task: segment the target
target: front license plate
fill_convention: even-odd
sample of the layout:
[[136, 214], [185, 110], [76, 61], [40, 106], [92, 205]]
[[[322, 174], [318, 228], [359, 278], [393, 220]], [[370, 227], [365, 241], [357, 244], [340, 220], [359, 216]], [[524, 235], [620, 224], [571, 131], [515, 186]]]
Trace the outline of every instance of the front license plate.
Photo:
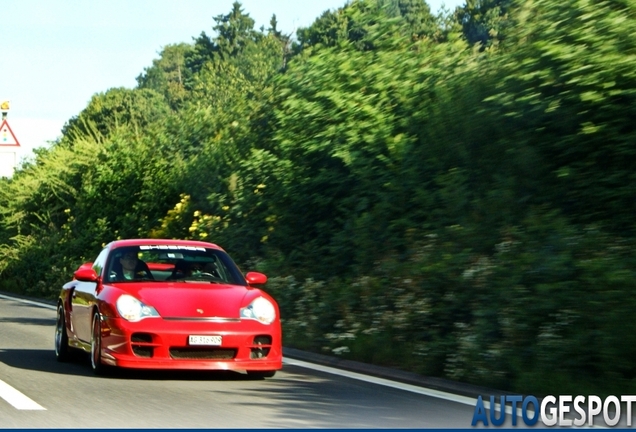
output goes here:
[[213, 336], [193, 335], [189, 335], [189, 345], [217, 345], [217, 346], [222, 344], [222, 336]]

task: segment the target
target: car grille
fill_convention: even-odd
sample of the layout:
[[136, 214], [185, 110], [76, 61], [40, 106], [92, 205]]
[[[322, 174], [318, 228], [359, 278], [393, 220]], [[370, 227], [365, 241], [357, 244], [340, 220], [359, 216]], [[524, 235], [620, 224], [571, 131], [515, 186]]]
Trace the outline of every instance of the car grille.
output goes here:
[[191, 359], [195, 360], [202, 359], [211, 359], [224, 360], [233, 359], [237, 353], [237, 349], [229, 348], [170, 348], [170, 356], [174, 359]]

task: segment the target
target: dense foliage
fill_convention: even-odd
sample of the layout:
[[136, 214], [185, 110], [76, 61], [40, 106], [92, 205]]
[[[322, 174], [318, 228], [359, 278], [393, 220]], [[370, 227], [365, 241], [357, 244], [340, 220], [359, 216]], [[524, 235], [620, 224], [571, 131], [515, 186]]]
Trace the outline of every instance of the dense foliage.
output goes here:
[[170, 45], [139, 75], [136, 89], [112, 89], [95, 95], [84, 111], [68, 121], [62, 138], [0, 182], [0, 289], [52, 298], [80, 262], [91, 260], [106, 242], [118, 238], [146, 236], [203, 239], [223, 245], [244, 267], [264, 271], [271, 277], [266, 288], [280, 300], [286, 345], [524, 393], [627, 393], [636, 391], [636, 329], [629, 317], [636, 304], [630, 290], [635, 289], [636, 135], [636, 0], [468, 0], [464, 7], [434, 15], [423, 0], [353, 0], [337, 10], [326, 11], [309, 28], [299, 29], [296, 40], [279, 32], [274, 16], [269, 29], [260, 29], [237, 2], [228, 14], [214, 17], [214, 37], [203, 33], [190, 44]]

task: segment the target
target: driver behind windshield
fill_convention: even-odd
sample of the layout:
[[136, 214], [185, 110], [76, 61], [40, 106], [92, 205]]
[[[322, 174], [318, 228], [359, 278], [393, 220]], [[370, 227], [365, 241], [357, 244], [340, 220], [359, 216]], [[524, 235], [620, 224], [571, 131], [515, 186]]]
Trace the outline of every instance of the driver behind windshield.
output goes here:
[[188, 262], [184, 260], [176, 261], [172, 275], [167, 279], [169, 280], [184, 279], [189, 277], [204, 276], [210, 276], [220, 278], [219, 273], [215, 264], [211, 262], [206, 263], [204, 262]]
[[111, 273], [111, 279], [122, 281], [145, 279], [153, 279], [146, 263], [140, 260], [136, 251], [130, 251], [126, 251], [114, 262], [113, 269]]
[[200, 272], [201, 270], [201, 264], [194, 262], [195, 263], [190, 263], [184, 260], [180, 260], [175, 263], [175, 266], [172, 275], [168, 278], [169, 280], [182, 279], [189, 277]]
[[186, 270], [186, 276], [190, 276], [195, 275], [201, 273], [203, 266], [202, 264], [197, 262], [192, 262], [194, 263], [190, 263], [190, 264]]

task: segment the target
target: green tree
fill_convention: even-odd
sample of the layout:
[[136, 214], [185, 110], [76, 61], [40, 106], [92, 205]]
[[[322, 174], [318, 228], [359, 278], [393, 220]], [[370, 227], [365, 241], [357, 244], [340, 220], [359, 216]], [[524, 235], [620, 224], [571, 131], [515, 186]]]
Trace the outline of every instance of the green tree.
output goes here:
[[393, 39], [400, 39], [405, 36], [415, 40], [423, 38], [437, 39], [441, 33], [437, 18], [433, 17], [427, 4], [422, 0], [355, 0], [334, 11], [325, 11], [309, 28], [302, 28], [297, 31], [298, 41], [294, 48], [296, 53], [311, 47], [321, 46], [326, 47], [334, 47], [347, 42], [353, 44], [357, 49], [364, 50], [377, 49], [385, 45], [391, 46]]
[[462, 25], [464, 36], [470, 45], [479, 44], [483, 50], [490, 46], [495, 45], [504, 40], [507, 32], [507, 28], [511, 25], [509, 11], [512, 6], [512, 0], [467, 0], [464, 6], [458, 7], [455, 12], [456, 19]]
[[487, 102], [509, 125], [509, 141], [526, 144], [539, 154], [547, 176], [547, 185], [542, 194], [577, 223], [598, 223], [618, 233], [634, 233], [633, 217], [627, 215], [636, 210], [633, 195], [634, 168], [632, 162], [635, 149], [631, 144], [634, 138], [634, 129], [631, 125], [634, 109], [634, 95], [631, 89], [636, 80], [633, 58], [636, 48], [630, 35], [635, 31], [636, 4], [632, 1], [606, 1], [594, 4], [584, 1], [558, 3], [546, 0], [525, 2], [517, 15], [523, 18], [509, 37], [516, 47], [497, 62], [500, 83]]
[[217, 33], [213, 39], [204, 32], [195, 40], [194, 46], [192, 51], [186, 54], [186, 65], [192, 73], [196, 73], [200, 71], [205, 63], [217, 57], [222, 59], [226, 59], [239, 54], [246, 45], [251, 42], [256, 42], [262, 37], [261, 33], [254, 29], [254, 21], [248, 14], [244, 13], [240, 3], [235, 1], [233, 4], [231, 12], [225, 15], [219, 15], [213, 19], [216, 24], [212, 29]]
[[187, 92], [185, 88], [185, 83], [190, 77], [190, 72], [185, 65], [185, 59], [187, 54], [192, 52], [193, 48], [190, 44], [181, 43], [164, 47], [160, 53], [160, 58], [153, 60], [153, 66], [144, 69], [144, 72], [137, 77], [138, 87], [151, 89], [164, 95], [172, 108], [176, 109], [183, 103], [187, 96]]
[[70, 119], [62, 130], [63, 137], [72, 142], [75, 137], [92, 136], [97, 139], [101, 137], [107, 137], [120, 126], [126, 127], [128, 126], [139, 131], [149, 124], [167, 115], [170, 109], [163, 95], [154, 90], [147, 88], [137, 89], [113, 88], [104, 93], [99, 93], [93, 96], [87, 107], [77, 116]]

